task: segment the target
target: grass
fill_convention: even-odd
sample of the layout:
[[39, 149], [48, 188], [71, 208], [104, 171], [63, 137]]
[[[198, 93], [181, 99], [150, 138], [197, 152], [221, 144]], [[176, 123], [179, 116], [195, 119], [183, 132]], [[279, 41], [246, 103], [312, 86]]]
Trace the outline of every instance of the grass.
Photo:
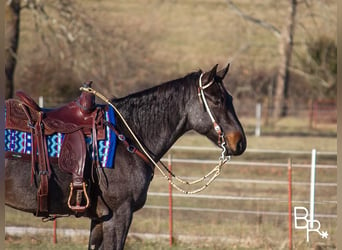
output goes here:
[[[337, 129], [336, 124], [327, 123], [315, 124], [310, 125], [309, 119], [308, 115], [297, 116], [293, 116], [289, 115], [289, 116], [279, 119], [277, 122], [273, 123], [270, 120], [267, 124], [265, 120], [262, 121], [261, 130], [261, 135], [287, 136], [296, 136], [305, 140], [305, 137], [331, 137], [336, 138], [337, 134]], [[255, 118], [247, 117], [240, 117], [241, 121], [246, 133], [250, 135], [255, 135], [255, 130], [256, 122]]]
[[[168, 241], [169, 240], [151, 240], [147, 241], [139, 238], [133, 237], [128, 237], [126, 247], [125, 245], [125, 250], [137, 250], [135, 249], [144, 250], [185, 250], [183, 249], [192, 250], [227, 250], [226, 246], [219, 245], [213, 241], [204, 240], [200, 242], [187, 244], [188, 243], [180, 242], [175, 239], [171, 248]], [[5, 244], [5, 249], [13, 250], [22, 249], [47, 250], [45, 249], [58, 250], [70, 250], [68, 249], [76, 250], [87, 249], [87, 243], [86, 241], [74, 243], [72, 242], [67, 242], [63, 240], [59, 240], [57, 244], [53, 244], [48, 242], [41, 242], [38, 237], [27, 237], [21, 238], [11, 237], [7, 237]], [[259, 247], [249, 247], [247, 242], [245, 247], [237, 244], [231, 249], [246, 250], [244, 249], [260, 250], [265, 248]], [[29, 247], [27, 242], [31, 242]]]
[[53, 244], [51, 240], [51, 238], [50, 237], [48, 241], [46, 238], [46, 235], [37, 235], [33, 237], [28, 236], [22, 237], [15, 237], [11, 236], [11, 237], [7, 236], [5, 240], [5, 249], [14, 250], [21, 249], [26, 250], [30, 249], [39, 250], [47, 250], [45, 249], [54, 250], [65, 250], [69, 249], [76, 250], [87, 249], [87, 241], [70, 242], [70, 240], [66, 241], [62, 239], [58, 240], [58, 244]]
[[[248, 214], [218, 212], [220, 213], [191, 211], [174, 210], [174, 223], [173, 227], [176, 243], [172, 249], [226, 249], [227, 244], [234, 249], [273, 249], [286, 246], [287, 242], [287, 217], [280, 215], [268, 216], [261, 213], [256, 215]], [[213, 200], [173, 197], [173, 207], [203, 208], [210, 209], [287, 212], [287, 185], [272, 185], [257, 183], [231, 182], [216, 181], [201, 194], [231, 196], [256, 197], [270, 197], [277, 198], [281, 202], [259, 201], [224, 200]], [[256, 137], [251, 135], [247, 137], [249, 149], [287, 149], [310, 151], [313, 147], [320, 151], [336, 151], [337, 142], [335, 137], [299, 136], [266, 136]], [[168, 209], [152, 209], [147, 207], [153, 205], [168, 207], [168, 197], [150, 196], [146, 203], [146, 207], [136, 212], [134, 218], [130, 232], [139, 233], [168, 234]], [[231, 166], [224, 167], [221, 178], [228, 179], [272, 180], [287, 181], [287, 169], [274, 167], [257, 167]], [[20, 238], [11, 236], [7, 236], [5, 245], [9, 249], [82, 249], [86, 249], [86, 239], [77, 239], [78, 243], [61, 238], [56, 246], [51, 243], [51, 238], [31, 237], [27, 236]], [[322, 244], [326, 247], [334, 248], [336, 236], [336, 222], [334, 218], [319, 218], [322, 230], [329, 231], [329, 239], [324, 241], [312, 234], [311, 246], [304, 241], [305, 235], [301, 230], [295, 230], [293, 239], [296, 249], [305, 249], [309, 246], [313, 247], [317, 244]], [[282, 162], [286, 163], [290, 156], [294, 163], [310, 163], [311, 155], [271, 154], [246, 153], [239, 157], [234, 157], [233, 161]], [[317, 186], [315, 211], [319, 214], [336, 214], [336, 203], [329, 203], [325, 202], [336, 200], [336, 187]], [[6, 207], [6, 225], [29, 226], [52, 228], [52, 222], [42, 223], [40, 219], [28, 214]], [[128, 240], [126, 249], [170, 249], [167, 239], [163, 238], [151, 240], [130, 236]], [[214, 166], [210, 165], [185, 164], [174, 164], [173, 168], [176, 175], [197, 177], [201, 176]], [[69, 217], [58, 220], [58, 228], [89, 229], [89, 219]], [[188, 132], [175, 145], [212, 146], [212, 143], [203, 137]], [[191, 158], [216, 159], [219, 153], [207, 152], [201, 153], [172, 151], [174, 158]], [[336, 169], [317, 169], [316, 182], [323, 182], [336, 183]], [[293, 185], [293, 201], [307, 201], [309, 196], [309, 185]], [[157, 171], [150, 187], [150, 192], [168, 192], [168, 184]], [[308, 182], [310, 178], [310, 169], [293, 168], [293, 182]], [[336, 164], [336, 156], [318, 156], [317, 164]], [[308, 203], [296, 203], [292, 206], [303, 206], [308, 207]], [[203, 240], [195, 240], [190, 237], [204, 237]]]

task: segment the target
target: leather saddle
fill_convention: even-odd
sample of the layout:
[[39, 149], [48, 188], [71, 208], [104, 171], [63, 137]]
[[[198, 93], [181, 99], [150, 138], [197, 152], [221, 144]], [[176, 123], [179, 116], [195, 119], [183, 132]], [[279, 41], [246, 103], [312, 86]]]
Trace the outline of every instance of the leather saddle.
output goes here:
[[[32, 172], [37, 174], [36, 165], [38, 163], [40, 182], [37, 195], [37, 216], [48, 214], [48, 181], [51, 175], [50, 162], [47, 149], [46, 136], [58, 133], [64, 134], [64, 138], [62, 144], [58, 160], [58, 164], [61, 169], [66, 172], [72, 174], [73, 179], [70, 185], [70, 191], [68, 201], [68, 205], [70, 209], [77, 213], [83, 212], [88, 208], [90, 203], [87, 191], [87, 184], [84, 178], [84, 172], [86, 164], [87, 150], [85, 139], [87, 137], [91, 137], [93, 149], [93, 161], [99, 164], [96, 160], [97, 154], [97, 140], [105, 139], [104, 110], [104, 106], [95, 105], [95, 94], [84, 92], [75, 100], [61, 107], [54, 109], [44, 109], [38, 106], [33, 99], [20, 90], [16, 94], [20, 100], [10, 99], [6, 101], [6, 128], [32, 133], [32, 152], [31, 156], [32, 168]], [[82, 85], [85, 87], [91, 87], [92, 82], [87, 82]]]

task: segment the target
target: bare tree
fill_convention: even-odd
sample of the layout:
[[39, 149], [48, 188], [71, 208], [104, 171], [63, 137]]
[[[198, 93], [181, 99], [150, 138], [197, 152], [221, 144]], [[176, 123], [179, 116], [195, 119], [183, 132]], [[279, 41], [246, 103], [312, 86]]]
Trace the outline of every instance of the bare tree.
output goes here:
[[295, 26], [295, 21], [297, 5], [297, 0], [289, 0], [290, 4], [289, 8], [288, 13], [287, 21], [280, 38], [279, 47], [280, 61], [277, 78], [276, 85], [276, 89], [274, 101], [274, 106], [273, 117], [277, 119], [278, 118], [287, 115], [287, 109], [289, 82], [289, 78], [290, 72], [289, 67], [290, 67], [293, 48], [293, 41]]
[[[5, 66], [6, 76], [6, 98], [11, 98], [15, 89], [14, 82], [14, 78], [15, 68], [18, 61], [18, 49], [20, 37], [20, 30], [21, 16], [24, 11], [28, 11], [34, 22], [30, 23], [36, 32], [35, 37], [38, 37], [37, 44], [40, 44], [39, 55], [36, 57], [43, 57], [44, 54], [52, 59], [42, 65], [45, 66], [52, 62], [61, 65], [65, 68], [75, 72], [80, 69], [85, 68], [92, 68], [88, 66], [91, 60], [82, 60], [77, 53], [87, 51], [91, 56], [94, 51], [97, 43], [92, 40], [94, 30], [92, 25], [91, 20], [77, 3], [73, 1], [59, 0], [8, 0], [6, 3], [6, 13], [5, 32], [6, 46], [5, 50], [6, 58]], [[51, 80], [59, 81], [56, 78]]]
[[276, 36], [279, 41], [279, 62], [275, 93], [274, 100], [274, 108], [273, 115], [275, 119], [276, 119], [282, 116], [286, 116], [287, 112], [288, 93], [289, 85], [289, 68], [291, 63], [291, 59], [293, 47], [293, 41], [295, 26], [295, 21], [297, 5], [297, 0], [288, 0], [289, 2], [288, 14], [286, 18], [284, 27], [280, 30], [275, 26], [269, 23], [259, 19], [246, 14], [242, 11], [235, 5], [233, 1], [227, 0], [228, 3], [232, 10], [233, 10], [240, 16], [246, 20], [256, 24], [271, 32], [272, 34]]
[[6, 82], [6, 86], [5, 99], [13, 97], [14, 85], [14, 81], [13, 81], [16, 64], [17, 61], [16, 56], [18, 47], [19, 39], [20, 12], [21, 8], [20, 6], [21, 0], [11, 0], [6, 2], [5, 19], [5, 64]]
[[[25, 36], [29, 45], [21, 47], [21, 53], [18, 57], [15, 51], [12, 55], [20, 61], [16, 75], [18, 82], [15, 86], [30, 89], [32, 96], [43, 95], [52, 101], [47, 105], [54, 105], [74, 97], [81, 83], [86, 80], [92, 80], [96, 83], [95, 87], [111, 93], [126, 94], [133, 85], [138, 84], [145, 87], [150, 82], [145, 79], [153, 76], [161, 64], [157, 63], [158, 67], [151, 67], [145, 62], [150, 52], [149, 48], [151, 39], [157, 35], [153, 33], [153, 28], [139, 32], [126, 32], [137, 28], [134, 22], [128, 24], [119, 19], [114, 22], [107, 22], [88, 9], [79, 4], [79, 1], [61, 0], [16, 0], [20, 11], [17, 15], [17, 20], [31, 20], [20, 27], [29, 30], [20, 30]], [[13, 41], [18, 44], [20, 33], [18, 24]], [[13, 95], [14, 84], [12, 80], [8, 87], [11, 91], [7, 98]], [[13, 79], [14, 69], [8, 75]], [[131, 69], [137, 69], [133, 75]]]

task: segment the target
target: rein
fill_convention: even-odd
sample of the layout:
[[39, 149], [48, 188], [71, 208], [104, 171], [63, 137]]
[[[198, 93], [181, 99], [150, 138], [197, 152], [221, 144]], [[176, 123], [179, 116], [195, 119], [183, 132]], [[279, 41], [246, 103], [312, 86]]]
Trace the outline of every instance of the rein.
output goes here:
[[[230, 156], [225, 155], [226, 152], [224, 134], [221, 128], [217, 123], [208, 105], [206, 98], [204, 94], [204, 90], [212, 85], [213, 81], [204, 86], [203, 87], [201, 77], [202, 79], [203, 74], [200, 75], [199, 81], [198, 94], [201, 100], [204, 104], [205, 108], [208, 113], [213, 124], [215, 130], [218, 135], [218, 140], [219, 144], [222, 149], [221, 155], [218, 163], [212, 170], [202, 177], [196, 180], [190, 182], [182, 179], [176, 175], [171, 171], [160, 161], [159, 161], [163, 167], [166, 172], [173, 177], [179, 182], [186, 185], [193, 185], [204, 181], [209, 178], [209, 179], [202, 187], [192, 190], [185, 190], [175, 183], [171, 179], [154, 160], [140, 142], [132, 130], [127, 123], [125, 119], [119, 111], [113, 104], [110, 100], [100, 93], [96, 91], [90, 87], [80, 87], [80, 90], [94, 94], [105, 102], [112, 107], [119, 116], [126, 127], [142, 151], [141, 153], [136, 147], [132, 153], [136, 153], [140, 157], [147, 163], [152, 163], [161, 173], [164, 178], [176, 189], [181, 192], [185, 194], [195, 194], [200, 192], [207, 188], [221, 173], [222, 166], [230, 160]], [[106, 124], [111, 129], [115, 131], [114, 126]], [[125, 146], [131, 146], [130, 144]]]

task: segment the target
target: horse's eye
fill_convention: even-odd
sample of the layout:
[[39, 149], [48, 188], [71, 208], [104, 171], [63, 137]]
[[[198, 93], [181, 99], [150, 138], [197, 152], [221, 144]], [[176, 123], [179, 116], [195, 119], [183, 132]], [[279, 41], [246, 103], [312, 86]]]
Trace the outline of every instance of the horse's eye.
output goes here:
[[220, 98], [220, 102], [223, 104], [225, 101], [225, 99], [222, 95]]
[[225, 101], [225, 98], [223, 96], [219, 96], [215, 101], [214, 104], [217, 105], [223, 105]]
[[213, 105], [218, 106], [222, 106], [223, 104], [222, 98], [216, 98], [211, 100], [213, 104]]

